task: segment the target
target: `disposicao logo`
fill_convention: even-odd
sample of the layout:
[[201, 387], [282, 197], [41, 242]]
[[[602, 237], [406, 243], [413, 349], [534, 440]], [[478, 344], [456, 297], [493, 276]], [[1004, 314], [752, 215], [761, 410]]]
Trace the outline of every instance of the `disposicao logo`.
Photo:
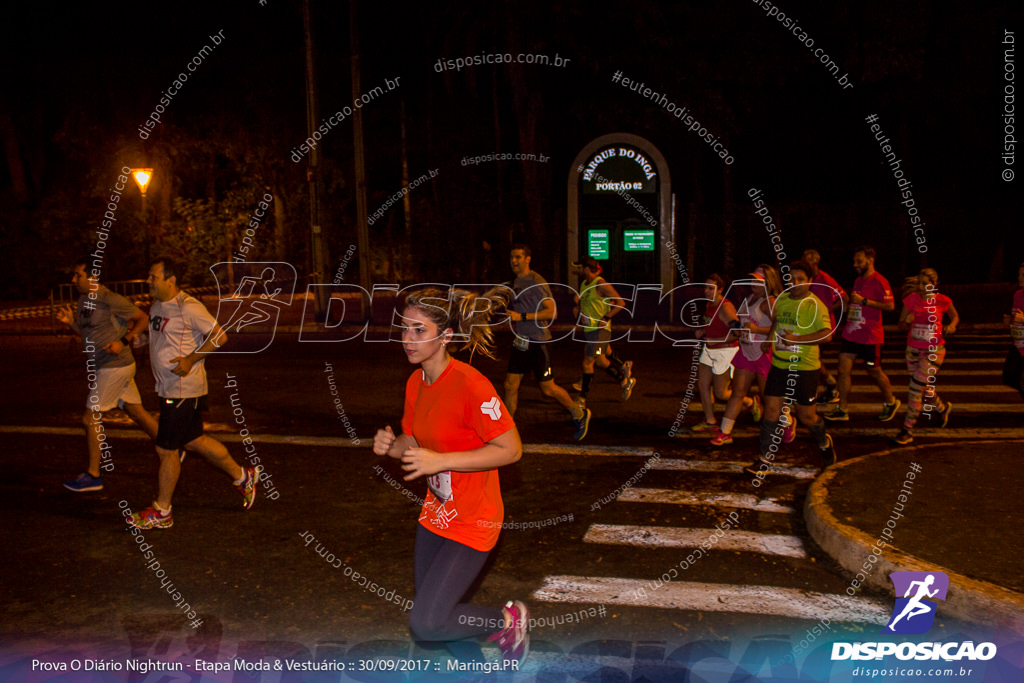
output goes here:
[[890, 621], [881, 633], [892, 634], [914, 635], [926, 633], [933, 625], [937, 607], [935, 600], [945, 600], [950, 581], [944, 572], [926, 572], [902, 571], [889, 574], [894, 585], [896, 596], [895, 604]]
[[[925, 572], [904, 571], [891, 573], [890, 578], [894, 585], [897, 598], [889, 622], [880, 633], [890, 635], [914, 635], [926, 633], [933, 626], [937, 607], [935, 600], [945, 600], [949, 586], [948, 576], [942, 572]], [[879, 660], [891, 655], [900, 660], [936, 661], [979, 660], [988, 661], [997, 655], [997, 647], [991, 641], [976, 645], [970, 641], [960, 642], [924, 642], [920, 643], [904, 642], [834, 642], [830, 660]]]

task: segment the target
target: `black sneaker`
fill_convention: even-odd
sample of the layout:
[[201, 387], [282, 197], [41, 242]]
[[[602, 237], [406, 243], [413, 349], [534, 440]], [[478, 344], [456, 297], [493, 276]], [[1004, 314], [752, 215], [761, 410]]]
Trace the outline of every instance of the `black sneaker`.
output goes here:
[[879, 421], [886, 422], [892, 419], [902, 404], [899, 399], [894, 398], [892, 403], [883, 404], [883, 411], [877, 418]]
[[102, 476], [98, 477], [94, 477], [87, 472], [83, 472], [75, 479], [63, 483], [63, 486], [67, 489], [74, 492], [85, 492], [103, 490], [103, 485]]
[[583, 416], [579, 419], [574, 419], [573, 424], [575, 428], [574, 440], [580, 441], [587, 435], [590, 420], [592, 415], [591, 410], [584, 408]]
[[817, 399], [817, 403], [822, 404], [832, 404], [840, 402], [840, 397], [836, 385], [827, 385], [821, 396]]
[[831, 434], [826, 434], [827, 442], [826, 446], [820, 447], [820, 452], [824, 462], [824, 467], [827, 468], [837, 462], [837, 455], [834, 447], [834, 443]]
[[850, 417], [848, 412], [837, 405], [829, 412], [822, 414], [822, 416], [825, 420], [832, 421], [849, 421]]
[[943, 410], [940, 414], [941, 422], [940, 427], [944, 428], [947, 426], [949, 419], [953, 406], [949, 401], [945, 401], [945, 406]]
[[911, 432], [904, 428], [890, 441], [894, 445], [904, 446], [913, 442], [914, 440]]
[[770, 464], [759, 458], [743, 468], [744, 472], [753, 476], [761, 478], [770, 472]]

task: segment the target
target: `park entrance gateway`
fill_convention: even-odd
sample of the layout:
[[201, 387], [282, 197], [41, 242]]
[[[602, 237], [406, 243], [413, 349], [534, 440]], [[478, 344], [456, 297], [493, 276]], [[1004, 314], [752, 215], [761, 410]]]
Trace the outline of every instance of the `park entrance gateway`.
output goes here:
[[626, 133], [616, 133], [599, 137], [584, 147], [573, 161], [568, 180], [568, 218], [567, 268], [571, 271], [571, 263], [589, 256], [597, 260], [604, 270], [603, 275], [610, 282], [637, 285], [661, 285], [663, 294], [670, 292], [674, 285], [674, 270], [668, 245], [674, 242], [674, 231], [670, 177], [664, 157], [654, 145], [642, 137]]

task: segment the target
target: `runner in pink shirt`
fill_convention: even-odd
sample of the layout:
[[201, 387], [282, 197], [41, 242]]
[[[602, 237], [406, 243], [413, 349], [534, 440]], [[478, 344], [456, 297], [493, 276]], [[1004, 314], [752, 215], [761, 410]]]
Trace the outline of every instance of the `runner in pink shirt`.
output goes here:
[[[946, 354], [944, 334], [954, 334], [959, 323], [959, 316], [950, 298], [938, 292], [939, 279], [936, 270], [925, 267], [917, 277], [908, 278], [904, 291], [903, 306], [900, 316], [900, 329], [908, 332], [906, 359], [910, 380], [908, 398], [908, 408], [903, 427], [893, 441], [897, 445], [907, 445], [913, 441], [913, 430], [922, 411], [929, 413], [937, 409], [942, 428], [947, 425], [952, 407], [951, 403], [942, 401], [935, 388], [937, 374]], [[943, 319], [947, 314], [951, 322], [943, 330]]]
[[889, 379], [881, 368], [881, 347], [884, 340], [882, 321], [882, 312], [895, 310], [895, 301], [888, 281], [874, 269], [876, 251], [868, 246], [862, 246], [855, 250], [853, 264], [858, 275], [849, 298], [849, 305], [839, 358], [839, 405], [822, 417], [831, 421], [849, 421], [848, 398], [852, 381], [851, 376], [855, 359], [865, 360], [868, 374], [879, 389], [884, 401], [882, 412], [877, 419], [884, 422], [892, 419], [902, 403], [893, 396]]
[[[810, 291], [822, 301], [829, 309], [830, 323], [833, 330], [836, 326], [836, 316], [837, 310], [841, 315], [847, 294], [835, 279], [819, 267], [821, 257], [818, 251], [812, 249], [804, 250], [803, 258], [813, 270]], [[836, 403], [840, 400], [836, 380], [832, 375], [822, 359], [820, 370], [820, 383], [824, 386], [824, 390], [817, 403], [825, 404]]]

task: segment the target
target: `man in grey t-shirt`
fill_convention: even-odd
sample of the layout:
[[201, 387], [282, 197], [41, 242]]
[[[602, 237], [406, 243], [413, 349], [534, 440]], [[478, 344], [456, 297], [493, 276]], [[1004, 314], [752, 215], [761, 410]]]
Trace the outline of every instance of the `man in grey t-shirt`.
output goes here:
[[152, 439], [157, 435], [157, 422], [143, 407], [134, 379], [136, 367], [130, 344], [148, 327], [148, 316], [125, 298], [99, 284], [99, 266], [91, 255], [77, 260], [73, 267], [72, 283], [80, 293], [75, 311], [69, 306], [57, 311], [57, 318], [81, 336], [86, 356], [86, 368], [89, 393], [82, 421], [86, 431], [88, 452], [88, 469], [73, 480], [64, 482], [65, 488], [74, 492], [96, 491], [103, 488], [101, 470], [112, 471], [114, 466], [110, 453], [110, 447], [102, 420], [104, 412], [120, 406]]
[[518, 390], [525, 372], [533, 372], [542, 393], [555, 400], [570, 413], [575, 427], [574, 440], [582, 440], [587, 432], [592, 412], [581, 404], [574, 403], [566, 391], [554, 382], [547, 343], [552, 339], [548, 328], [557, 315], [555, 303], [546, 279], [530, 269], [531, 253], [530, 248], [523, 244], [517, 244], [512, 247], [510, 258], [511, 267], [516, 277], [513, 286], [516, 296], [513, 310], [509, 311], [515, 335], [507, 374], [504, 385], [506, 406], [512, 416], [516, 412], [518, 401]]

